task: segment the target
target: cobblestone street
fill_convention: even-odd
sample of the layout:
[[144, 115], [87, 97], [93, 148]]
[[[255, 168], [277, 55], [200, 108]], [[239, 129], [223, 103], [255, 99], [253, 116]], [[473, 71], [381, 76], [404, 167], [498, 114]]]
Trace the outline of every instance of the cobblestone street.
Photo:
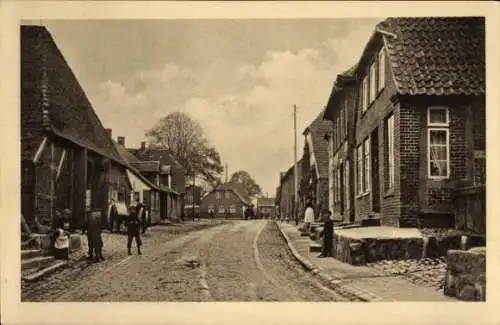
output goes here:
[[108, 257], [105, 262], [89, 265], [85, 260], [78, 260], [66, 269], [36, 283], [31, 285], [23, 284], [23, 301], [217, 301], [331, 301], [344, 300], [341, 296], [323, 287], [300, 267], [289, 251], [275, 223], [263, 221], [227, 221], [220, 225], [197, 231], [189, 231], [197, 227], [209, 227], [210, 223], [152, 228], [144, 239], [144, 250], [143, 255], [126, 256], [125, 237], [117, 234], [107, 234], [106, 243], [115, 241], [107, 246]]

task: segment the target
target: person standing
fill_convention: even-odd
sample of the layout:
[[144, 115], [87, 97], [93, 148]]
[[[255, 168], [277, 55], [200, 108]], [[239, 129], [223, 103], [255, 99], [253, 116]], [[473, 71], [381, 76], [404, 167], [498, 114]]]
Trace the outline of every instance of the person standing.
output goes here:
[[127, 221], [127, 232], [128, 238], [127, 243], [128, 255], [131, 255], [131, 248], [133, 239], [134, 239], [137, 247], [137, 252], [140, 256], [142, 254], [141, 249], [142, 242], [140, 236], [140, 209], [136, 206], [132, 206], [130, 210], [129, 217]]
[[310, 201], [308, 201], [306, 205], [305, 213], [304, 218], [304, 224], [305, 222], [304, 228], [307, 233], [310, 233], [310, 229], [311, 225], [315, 220], [314, 211], [312, 205]]
[[91, 212], [87, 214], [86, 221], [82, 230], [82, 234], [86, 232], [87, 236], [88, 244], [88, 255], [89, 253], [88, 259], [97, 262], [104, 259], [102, 255], [103, 242], [102, 237], [102, 233], [100, 221], [100, 215], [97, 213], [93, 213]]
[[324, 232], [322, 246], [322, 251], [320, 255], [318, 257], [322, 258], [325, 257], [333, 257], [333, 221], [331, 218], [332, 213], [328, 210], [324, 210], [322, 213], [323, 224], [324, 228]]

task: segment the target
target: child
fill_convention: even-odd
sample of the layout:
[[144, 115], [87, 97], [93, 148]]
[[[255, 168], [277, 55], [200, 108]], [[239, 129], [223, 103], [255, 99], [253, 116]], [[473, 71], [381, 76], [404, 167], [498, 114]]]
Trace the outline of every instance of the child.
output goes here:
[[56, 231], [55, 235], [54, 248], [54, 255], [55, 259], [68, 260], [69, 258], [69, 250], [70, 236], [69, 232], [65, 231], [64, 229], [58, 228]]

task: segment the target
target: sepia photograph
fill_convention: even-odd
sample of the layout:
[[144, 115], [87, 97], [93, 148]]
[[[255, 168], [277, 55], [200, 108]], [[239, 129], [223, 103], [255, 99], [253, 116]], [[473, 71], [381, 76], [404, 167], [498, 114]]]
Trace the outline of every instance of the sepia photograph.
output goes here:
[[297, 302], [435, 302], [486, 303], [487, 208], [486, 203], [486, 16], [392, 15], [383, 16], [255, 18], [95, 18], [77, 19], [28, 16], [18, 20], [18, 116], [19, 158], [13, 157], [19, 167], [18, 209], [20, 224], [20, 257], [1, 262], [18, 264], [20, 303]]

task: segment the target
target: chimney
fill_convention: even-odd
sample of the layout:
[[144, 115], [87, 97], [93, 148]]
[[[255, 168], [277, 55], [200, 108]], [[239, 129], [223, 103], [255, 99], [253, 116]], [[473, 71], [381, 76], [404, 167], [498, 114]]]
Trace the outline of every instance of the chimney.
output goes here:
[[112, 138], [112, 129], [108, 128], [106, 128], [106, 131], [111, 138]]
[[145, 150], [146, 148], [146, 142], [145, 141], [141, 141], [141, 150]]
[[125, 137], [121, 136], [118, 136], [117, 139], [117, 141], [120, 145], [125, 147]]

